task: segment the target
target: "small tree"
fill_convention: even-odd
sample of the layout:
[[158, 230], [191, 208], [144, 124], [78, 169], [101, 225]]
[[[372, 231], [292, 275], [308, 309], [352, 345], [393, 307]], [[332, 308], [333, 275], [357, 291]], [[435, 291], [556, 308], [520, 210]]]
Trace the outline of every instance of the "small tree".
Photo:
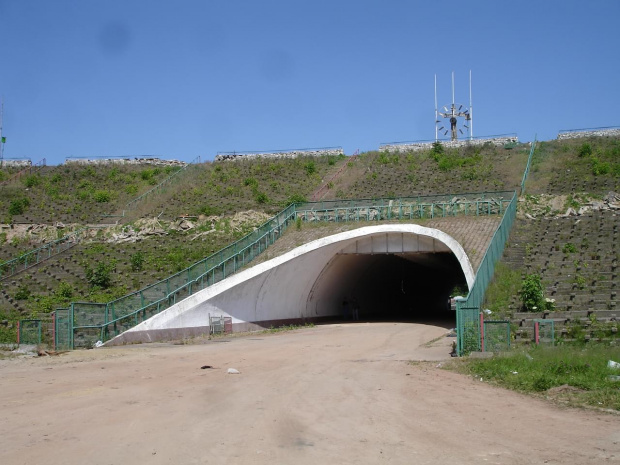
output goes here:
[[132, 271], [137, 272], [142, 271], [144, 265], [145, 257], [144, 259], [144, 254], [139, 251], [131, 255], [130, 259], [131, 267]]
[[86, 278], [90, 285], [97, 288], [106, 289], [110, 287], [112, 283], [112, 274], [116, 269], [116, 260], [112, 260], [110, 263], [100, 262], [93, 268], [88, 265], [85, 266], [85, 270]]
[[543, 292], [543, 287], [540, 275], [533, 273], [528, 275], [523, 279], [522, 286], [520, 293], [524, 308], [528, 311], [543, 311], [546, 307]]
[[439, 156], [443, 154], [444, 152], [444, 148], [441, 142], [437, 141], [432, 144], [431, 153], [431, 154], [435, 156]]

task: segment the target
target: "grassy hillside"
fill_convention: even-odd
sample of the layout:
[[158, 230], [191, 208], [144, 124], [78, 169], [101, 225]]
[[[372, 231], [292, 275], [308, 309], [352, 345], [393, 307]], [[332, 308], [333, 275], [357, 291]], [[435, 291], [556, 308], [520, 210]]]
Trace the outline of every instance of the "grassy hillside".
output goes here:
[[0, 222], [9, 223], [96, 223], [101, 222], [103, 216], [122, 209], [127, 202], [156, 185], [179, 168], [175, 167], [157, 167], [146, 165], [109, 165], [95, 166], [63, 165], [46, 167], [36, 174], [25, 176], [5, 186], [0, 186]]
[[368, 198], [425, 195], [439, 193], [479, 192], [515, 189], [519, 186], [529, 153], [529, 143], [510, 149], [489, 145], [452, 149], [430, 150], [405, 153], [391, 154], [384, 152], [369, 152], [360, 154], [355, 163], [351, 163], [344, 175], [334, 183], [325, 199], [344, 198]]
[[576, 192], [584, 192], [594, 194], [604, 194], [610, 191], [620, 191], [620, 139], [608, 137], [593, 137], [576, 139], [545, 141], [538, 144], [528, 184], [528, 194], [570, 194]]
[[[151, 195], [115, 227], [92, 233], [88, 241], [0, 283], [0, 321], [43, 315], [71, 301], [106, 301], [162, 279], [234, 241], [292, 201], [306, 199], [344, 165], [344, 173], [331, 184], [325, 198], [372, 198], [515, 189], [519, 187], [530, 147], [527, 143], [511, 149], [487, 145], [456, 150], [442, 149], [397, 154], [370, 152], [361, 154], [354, 162], [345, 157], [326, 157], [271, 160], [267, 159], [195, 164], [180, 174], [173, 183]], [[609, 309], [617, 299], [618, 217], [614, 211], [584, 213], [580, 216], [556, 219], [568, 206], [577, 210], [593, 199], [600, 199], [610, 190], [620, 191], [619, 156], [620, 140], [606, 138], [542, 142], [537, 148], [525, 197], [519, 205], [520, 214], [489, 296], [488, 305], [513, 313], [522, 309], [523, 303], [519, 295], [524, 276], [539, 274], [547, 296], [555, 299], [557, 309], [584, 307]], [[160, 182], [175, 170], [143, 166], [102, 166], [93, 167], [71, 166], [48, 167], [37, 174], [0, 187], [0, 219], [6, 223], [72, 223], [70, 228], [59, 229], [24, 226], [18, 234], [7, 226], [0, 231], [0, 260], [6, 260], [40, 245], [43, 238], [52, 238], [89, 223], [99, 223], [102, 215], [121, 210], [126, 203]], [[532, 208], [537, 202], [542, 205], [542, 194], [552, 194], [549, 208]], [[182, 228], [180, 217], [188, 217], [192, 227]], [[8, 171], [0, 171], [0, 178], [8, 176]]]
[[295, 200], [307, 199], [321, 184], [323, 179], [345, 162], [345, 157], [301, 157], [294, 159], [261, 159], [205, 163], [191, 167], [181, 183], [177, 183], [162, 195], [147, 202], [139, 207], [137, 215], [145, 217], [159, 216], [168, 219], [173, 219], [181, 215], [226, 215], [250, 209], [271, 213], [275, 213]]

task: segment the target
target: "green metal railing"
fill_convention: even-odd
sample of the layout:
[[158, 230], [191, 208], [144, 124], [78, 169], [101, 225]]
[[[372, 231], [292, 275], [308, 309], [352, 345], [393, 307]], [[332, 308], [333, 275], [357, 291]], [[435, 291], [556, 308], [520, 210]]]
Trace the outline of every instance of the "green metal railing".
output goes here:
[[106, 341], [193, 294], [235, 273], [277, 240], [289, 225], [298, 218], [302, 221], [344, 221], [389, 220], [442, 217], [458, 215], [502, 215], [514, 202], [504, 197], [510, 194], [514, 200], [515, 192], [490, 192], [452, 195], [426, 196], [396, 199], [376, 199], [312, 202], [292, 204], [255, 230], [229, 246], [170, 277], [114, 301], [103, 303], [73, 302], [67, 312], [71, 328], [70, 340], [63, 343], [72, 348], [90, 346], [97, 340]]
[[510, 349], [511, 344], [510, 321], [488, 320], [483, 322], [484, 346], [484, 352], [504, 352]]
[[522, 196], [525, 191], [525, 184], [530, 170], [533, 157], [536, 145], [537, 140], [535, 135], [534, 141], [532, 143], [525, 170], [522, 179], [520, 190]]
[[331, 221], [335, 222], [360, 221], [407, 220], [465, 215], [477, 216], [503, 214], [510, 202], [513, 191], [498, 191], [483, 193], [470, 193], [408, 197], [393, 199], [387, 198], [375, 199], [338, 200], [301, 203], [296, 205], [297, 216], [308, 222], [319, 221]]
[[42, 333], [42, 324], [41, 320], [35, 319], [30, 319], [28, 320], [20, 320], [18, 330], [18, 338], [17, 340], [18, 344], [27, 344], [36, 345], [41, 343]]
[[554, 345], [555, 341], [555, 334], [554, 321], [545, 319], [535, 319], [534, 322], [534, 342], [537, 344], [547, 344]]
[[[470, 338], [468, 336], [472, 329], [466, 327], [470, 318], [469, 314], [474, 308], [478, 312], [483, 301], [485, 293], [494, 273], [495, 264], [502, 256], [505, 244], [508, 239], [516, 214], [517, 200], [518, 202], [517, 193], [515, 190], [502, 218], [494, 234], [476, 273], [476, 277], [467, 297], [456, 301], [457, 321], [457, 354], [460, 356], [470, 352], [480, 350], [480, 334], [478, 333], [478, 341], [477, 345], [473, 345]], [[478, 332], [481, 330], [478, 322]]]
[[61, 238], [21, 255], [18, 257], [2, 263], [0, 263], [0, 281], [6, 279], [55, 255], [69, 249], [78, 244], [82, 236], [91, 228], [85, 227], [68, 234]]

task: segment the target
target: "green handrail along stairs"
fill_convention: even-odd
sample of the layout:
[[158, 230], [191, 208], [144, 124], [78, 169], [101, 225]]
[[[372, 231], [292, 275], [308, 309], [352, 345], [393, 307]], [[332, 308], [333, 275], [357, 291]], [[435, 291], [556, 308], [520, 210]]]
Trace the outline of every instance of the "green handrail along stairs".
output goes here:
[[457, 337], [457, 354], [461, 356], [474, 351], [480, 351], [482, 348], [480, 344], [480, 307], [483, 302], [486, 290], [493, 276], [495, 265], [502, 256], [505, 244], [509, 236], [515, 218], [518, 198], [516, 190], [506, 209], [502, 219], [494, 234], [485, 254], [478, 268], [474, 282], [466, 298], [460, 299], [456, 301]]
[[113, 301], [105, 303], [72, 302], [68, 309], [58, 310], [56, 323], [66, 325], [56, 330], [57, 340], [60, 334], [66, 334], [67, 339], [57, 341], [59, 345], [70, 348], [91, 346], [97, 341], [106, 341], [171, 306], [192, 294], [226, 278], [250, 262], [283, 234], [287, 227], [298, 218], [302, 221], [371, 221], [406, 220], [463, 215], [479, 216], [486, 215], [504, 215], [504, 224], [506, 211], [516, 205], [516, 192], [494, 192], [439, 195], [398, 198], [323, 201], [291, 204], [257, 229], [232, 244], [182, 271], [163, 280]]

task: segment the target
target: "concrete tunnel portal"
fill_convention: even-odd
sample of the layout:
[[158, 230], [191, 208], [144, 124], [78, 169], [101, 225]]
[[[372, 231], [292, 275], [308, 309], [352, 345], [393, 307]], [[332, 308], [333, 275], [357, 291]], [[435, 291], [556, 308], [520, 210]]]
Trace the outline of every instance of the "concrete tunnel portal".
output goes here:
[[374, 320], [427, 321], [447, 318], [454, 325], [454, 312], [447, 311], [448, 297], [455, 286], [470, 290], [474, 280], [474, 273], [469, 259], [462, 246], [448, 234], [439, 230], [413, 224], [387, 224], [360, 228], [329, 236], [304, 244], [282, 255], [239, 272], [192, 295], [113, 339], [110, 344], [129, 342], [152, 341], [202, 334], [208, 331], [208, 316], [218, 315], [232, 317], [234, 331], [240, 331], [304, 321], [318, 321], [343, 317], [343, 300], [358, 302], [361, 320]]

